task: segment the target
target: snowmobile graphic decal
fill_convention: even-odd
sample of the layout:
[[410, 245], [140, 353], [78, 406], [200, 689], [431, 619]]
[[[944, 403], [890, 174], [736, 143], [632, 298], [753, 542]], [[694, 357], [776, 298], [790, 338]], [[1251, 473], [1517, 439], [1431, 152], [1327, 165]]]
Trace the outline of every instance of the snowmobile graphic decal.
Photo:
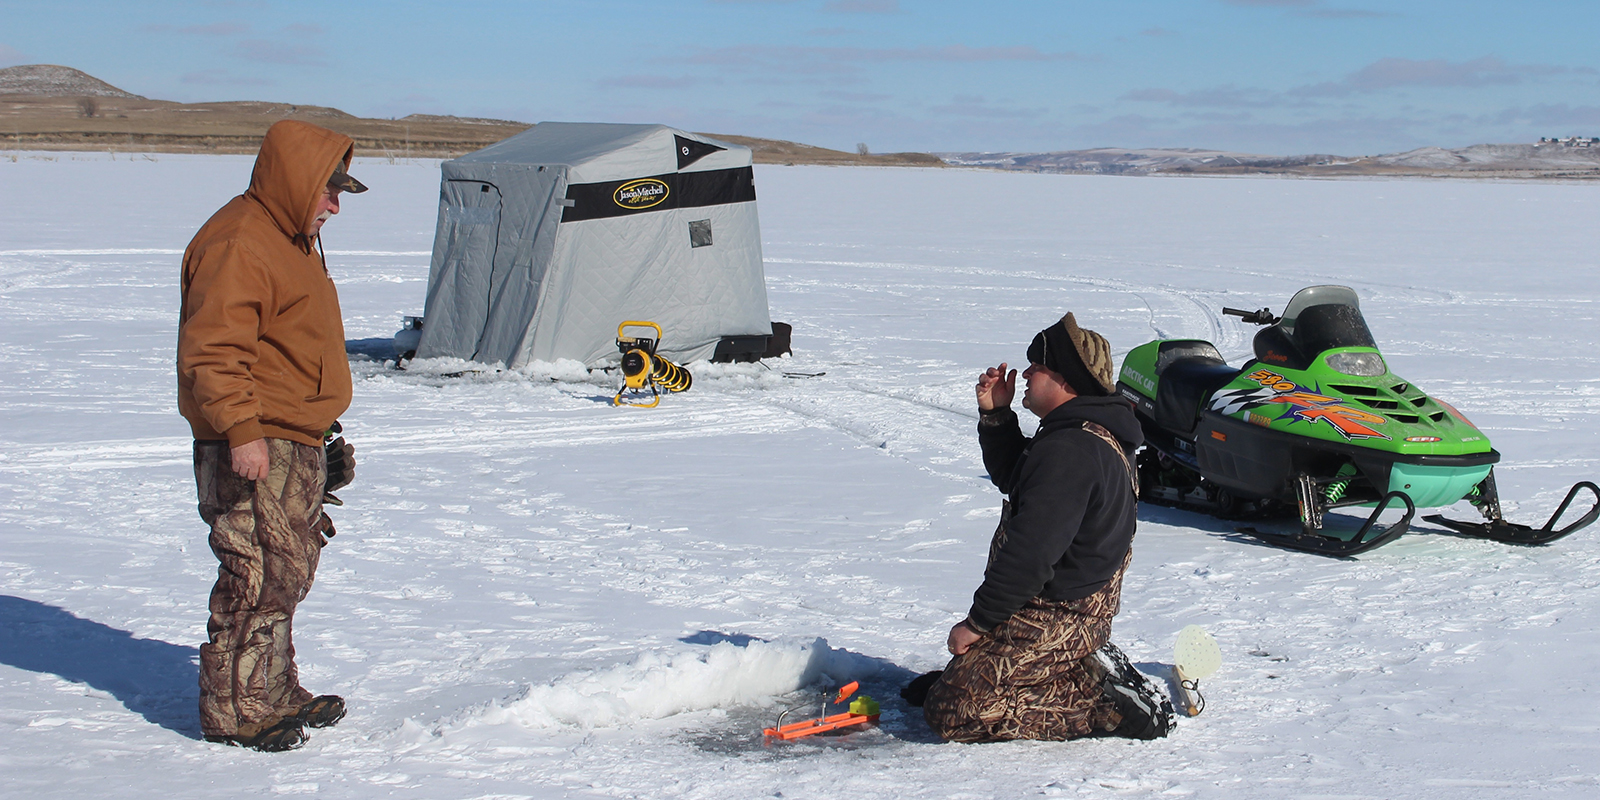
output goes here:
[[1314, 424], [1319, 421], [1325, 422], [1347, 439], [1392, 438], [1368, 426], [1385, 424], [1387, 420], [1382, 416], [1348, 406], [1344, 399], [1314, 392], [1269, 370], [1257, 370], [1246, 377], [1260, 384], [1260, 388], [1243, 389], [1219, 392], [1213, 396], [1209, 409], [1228, 416], [1267, 404], [1286, 404], [1290, 408], [1277, 419], [1295, 419]]

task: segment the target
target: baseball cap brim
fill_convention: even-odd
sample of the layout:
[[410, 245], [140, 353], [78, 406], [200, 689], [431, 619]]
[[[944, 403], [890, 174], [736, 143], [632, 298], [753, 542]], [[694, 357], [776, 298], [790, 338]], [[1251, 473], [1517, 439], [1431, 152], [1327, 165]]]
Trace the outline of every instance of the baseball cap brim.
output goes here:
[[367, 191], [367, 187], [346, 172], [345, 167], [341, 162], [335, 169], [327, 184], [331, 188], [350, 193], [361, 193]]

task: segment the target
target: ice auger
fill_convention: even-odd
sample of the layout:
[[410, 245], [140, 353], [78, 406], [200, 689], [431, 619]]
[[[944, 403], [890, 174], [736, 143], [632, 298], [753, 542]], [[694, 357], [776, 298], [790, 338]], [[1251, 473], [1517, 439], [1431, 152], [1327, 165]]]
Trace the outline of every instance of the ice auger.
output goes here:
[[[620, 353], [624, 383], [612, 401], [615, 406], [655, 407], [659, 402], [661, 388], [673, 393], [686, 391], [692, 386], [692, 375], [687, 369], [668, 360], [656, 353], [656, 348], [662, 336], [662, 329], [657, 323], [645, 321], [625, 321], [618, 325], [617, 344]], [[625, 331], [630, 328], [652, 328], [656, 338], [628, 336]], [[647, 387], [650, 393], [650, 400], [634, 402], [633, 398], [641, 396]], [[630, 399], [624, 399], [625, 392]]]

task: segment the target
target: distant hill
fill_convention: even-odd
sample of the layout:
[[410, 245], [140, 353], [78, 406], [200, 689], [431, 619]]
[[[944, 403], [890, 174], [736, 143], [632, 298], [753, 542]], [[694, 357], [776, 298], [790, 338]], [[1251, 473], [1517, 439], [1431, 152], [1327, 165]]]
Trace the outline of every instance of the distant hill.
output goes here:
[[1109, 148], [1041, 153], [939, 153], [951, 165], [1034, 172], [1142, 175], [1225, 175], [1270, 174], [1316, 177], [1364, 176], [1488, 177], [1501, 178], [1600, 178], [1600, 148], [1545, 144], [1485, 144], [1455, 149], [1430, 147], [1394, 154], [1355, 157], [1320, 154], [1295, 156], [1278, 156], [1195, 149], [1125, 149]]
[[1121, 174], [1156, 174], [1181, 171], [1211, 171], [1241, 166], [1264, 167], [1300, 166], [1310, 162], [1339, 158], [1334, 156], [1279, 157], [1200, 149], [1140, 149], [1096, 148], [1098, 149], [1037, 153], [1015, 152], [991, 153], [946, 153], [940, 155], [950, 164], [1035, 172]]
[[14, 94], [55, 97], [110, 97], [144, 99], [139, 96], [125, 91], [76, 69], [54, 65], [27, 65], [0, 69], [0, 95]]
[[[282, 118], [304, 119], [353, 137], [362, 156], [392, 157], [454, 157], [476, 150], [532, 127], [520, 121], [418, 114], [396, 119], [364, 119], [334, 108], [254, 101], [181, 103], [143, 98], [68, 66], [30, 65], [0, 69], [0, 150], [83, 150], [137, 152], [255, 153], [268, 126]], [[1559, 143], [1478, 145], [1454, 149], [1428, 147], [1401, 153], [1370, 156], [1307, 155], [1281, 156], [1185, 148], [1105, 148], [1049, 152], [984, 152], [857, 154], [792, 142], [728, 134], [705, 135], [750, 147], [757, 163], [941, 167], [947, 165], [1049, 173], [1143, 175], [1280, 175], [1309, 177], [1398, 176], [1582, 179], [1600, 178], [1600, 147], [1577, 147]]]
[[925, 153], [860, 154], [834, 150], [793, 142], [727, 134], [704, 133], [709, 137], [751, 148], [756, 163], [782, 164], [943, 167], [948, 165], [937, 155]]
[[[528, 129], [532, 125], [519, 121], [417, 114], [397, 119], [366, 119], [334, 108], [254, 101], [182, 103], [150, 99], [125, 91], [73, 68], [50, 65], [32, 65], [0, 69], [0, 150], [81, 150], [134, 152], [255, 153], [268, 126], [283, 118], [303, 119], [353, 137], [359, 155], [385, 157], [458, 157]], [[717, 138], [751, 147], [757, 163], [907, 166], [945, 166], [938, 157], [920, 153], [863, 155], [783, 141], [741, 136], [708, 134]]]
[[1600, 148], [1568, 146], [1556, 143], [1538, 144], [1483, 144], [1454, 149], [1427, 147], [1402, 153], [1372, 157], [1369, 161], [1391, 168], [1491, 173], [1526, 171], [1548, 171], [1584, 174], [1600, 171]]

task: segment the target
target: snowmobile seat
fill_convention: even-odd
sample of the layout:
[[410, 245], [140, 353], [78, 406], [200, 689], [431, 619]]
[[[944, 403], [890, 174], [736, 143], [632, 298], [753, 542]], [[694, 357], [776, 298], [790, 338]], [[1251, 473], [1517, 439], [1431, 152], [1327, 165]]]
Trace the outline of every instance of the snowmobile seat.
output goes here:
[[1176, 361], [1193, 357], [1201, 357], [1220, 362], [1224, 360], [1219, 351], [1208, 341], [1196, 339], [1185, 340], [1181, 339], [1174, 339], [1160, 342], [1154, 371], [1158, 377], [1163, 374], [1169, 365]]
[[1192, 434], [1204, 403], [1211, 394], [1238, 376], [1241, 370], [1229, 366], [1215, 349], [1207, 343], [1209, 354], [1186, 354], [1173, 359], [1158, 371], [1159, 379], [1155, 408], [1156, 421], [1162, 428], [1186, 435]]

